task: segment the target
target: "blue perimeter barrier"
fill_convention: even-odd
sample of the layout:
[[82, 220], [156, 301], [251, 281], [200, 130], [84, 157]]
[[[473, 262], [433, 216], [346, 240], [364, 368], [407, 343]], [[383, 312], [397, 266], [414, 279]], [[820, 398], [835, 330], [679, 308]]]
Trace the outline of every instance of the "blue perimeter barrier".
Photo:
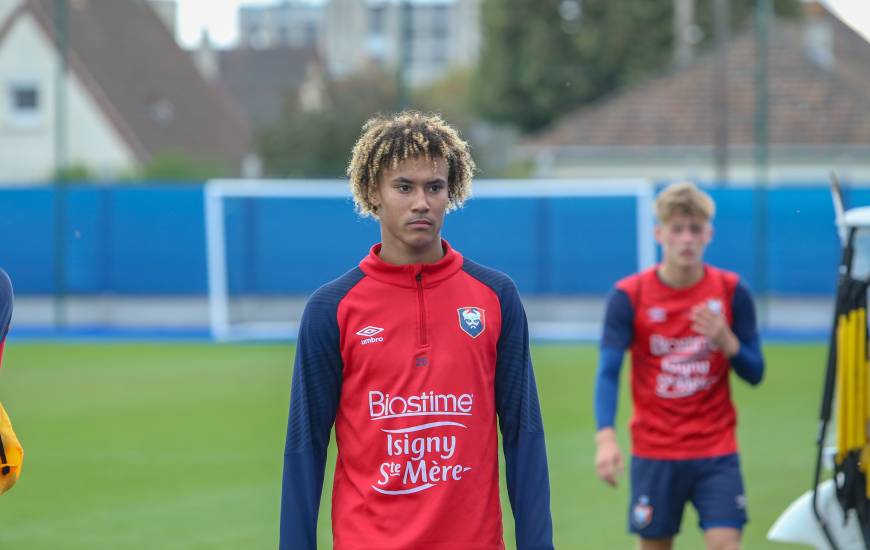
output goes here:
[[[0, 266], [11, 274], [18, 295], [50, 295], [56, 291], [56, 251], [63, 250], [64, 292], [76, 295], [204, 295], [208, 292], [202, 184], [120, 185], [110, 186], [71, 185], [61, 194], [56, 187], [0, 188]], [[617, 279], [637, 269], [636, 203], [633, 197], [579, 198], [483, 198], [470, 200], [464, 208], [447, 216], [443, 235], [464, 254], [478, 262], [507, 272], [525, 295], [604, 295]], [[354, 266], [379, 239], [378, 223], [357, 217], [349, 198], [264, 199], [228, 198], [225, 203], [229, 286], [231, 293], [270, 294], [306, 294]], [[766, 290], [779, 296], [828, 295], [834, 293], [839, 249], [829, 191], [826, 186], [778, 186], [767, 190]], [[737, 272], [758, 292], [756, 192], [751, 188], [717, 188], [710, 190], [717, 204], [714, 238], [706, 256], [709, 262]], [[848, 205], [870, 204], [870, 188], [856, 187], [845, 190]], [[57, 232], [55, 208], [64, 204], [65, 225]], [[58, 234], [64, 239], [61, 247], [54, 246]]]

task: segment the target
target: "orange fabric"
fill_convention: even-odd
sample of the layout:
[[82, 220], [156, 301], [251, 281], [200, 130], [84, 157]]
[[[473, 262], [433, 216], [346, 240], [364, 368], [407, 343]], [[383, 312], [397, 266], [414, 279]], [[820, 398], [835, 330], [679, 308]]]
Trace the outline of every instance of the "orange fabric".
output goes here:
[[2, 442], [5, 459], [0, 454], [0, 494], [2, 494], [11, 488], [17, 481], [20, 475], [23, 459], [23, 449], [17, 437], [12, 428], [10, 420], [1, 402], [0, 404], [0, 440]]

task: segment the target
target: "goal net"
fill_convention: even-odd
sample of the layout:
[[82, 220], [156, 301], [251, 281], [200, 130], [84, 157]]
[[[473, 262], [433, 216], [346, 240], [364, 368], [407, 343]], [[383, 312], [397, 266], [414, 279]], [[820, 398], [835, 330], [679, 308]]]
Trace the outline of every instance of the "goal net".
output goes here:
[[[448, 215], [442, 232], [462, 253], [480, 263], [503, 271], [515, 280], [526, 302], [533, 336], [553, 339], [587, 337], [597, 330], [601, 299], [617, 278], [655, 263], [656, 250], [653, 233], [653, 182], [645, 179], [601, 179], [557, 180], [475, 180], [473, 194], [462, 209]], [[378, 222], [355, 215], [347, 182], [336, 180], [209, 180], [204, 189], [209, 322], [215, 340], [295, 339], [305, 300], [316, 288], [353, 268], [380, 237]], [[594, 304], [595, 324], [572, 318], [573, 301]]]

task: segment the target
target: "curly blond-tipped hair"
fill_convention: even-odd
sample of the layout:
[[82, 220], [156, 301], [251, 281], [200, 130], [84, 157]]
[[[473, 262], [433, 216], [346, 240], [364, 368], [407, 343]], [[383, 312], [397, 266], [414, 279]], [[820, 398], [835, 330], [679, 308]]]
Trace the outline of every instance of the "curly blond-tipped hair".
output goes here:
[[706, 221], [712, 221], [715, 214], [715, 205], [711, 197], [705, 192], [700, 189], [692, 182], [686, 181], [671, 184], [661, 191], [655, 202], [655, 213], [659, 223], [666, 223], [679, 214], [702, 218]]
[[448, 164], [448, 212], [460, 207], [471, 192], [471, 182], [475, 166], [467, 143], [461, 139], [457, 131], [436, 114], [426, 114], [415, 111], [404, 111], [391, 116], [380, 115], [370, 119], [363, 125], [362, 134], [354, 146], [351, 160], [346, 170], [357, 209], [361, 215], [377, 217], [377, 209], [372, 200], [372, 195], [379, 184], [379, 179], [384, 169], [397, 167], [399, 163], [409, 158], [422, 157], [430, 160], [442, 159]]

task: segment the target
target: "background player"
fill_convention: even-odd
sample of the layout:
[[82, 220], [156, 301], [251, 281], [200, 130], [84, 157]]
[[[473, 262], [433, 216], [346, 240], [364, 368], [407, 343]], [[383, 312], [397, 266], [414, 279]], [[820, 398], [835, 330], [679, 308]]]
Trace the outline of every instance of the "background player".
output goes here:
[[712, 237], [712, 223], [715, 207], [711, 198], [691, 183], [676, 183], [665, 188], [656, 199], [656, 238], [662, 248], [661, 264], [619, 281], [608, 299], [595, 392], [597, 431], [596, 473], [604, 481], [614, 486], [624, 465], [614, 429], [620, 370], [624, 351], [630, 348], [632, 361], [631, 382], [634, 412], [630, 425], [632, 446], [629, 530], [639, 535], [641, 549], [669, 549], [679, 529], [686, 501], [691, 501], [697, 510], [708, 549], [739, 549], [742, 528], [747, 519], [735, 432], [736, 416], [729, 389], [729, 371], [732, 367], [739, 376], [753, 385], [761, 381], [764, 369], [751, 294], [737, 275], [703, 263], [703, 254]]

